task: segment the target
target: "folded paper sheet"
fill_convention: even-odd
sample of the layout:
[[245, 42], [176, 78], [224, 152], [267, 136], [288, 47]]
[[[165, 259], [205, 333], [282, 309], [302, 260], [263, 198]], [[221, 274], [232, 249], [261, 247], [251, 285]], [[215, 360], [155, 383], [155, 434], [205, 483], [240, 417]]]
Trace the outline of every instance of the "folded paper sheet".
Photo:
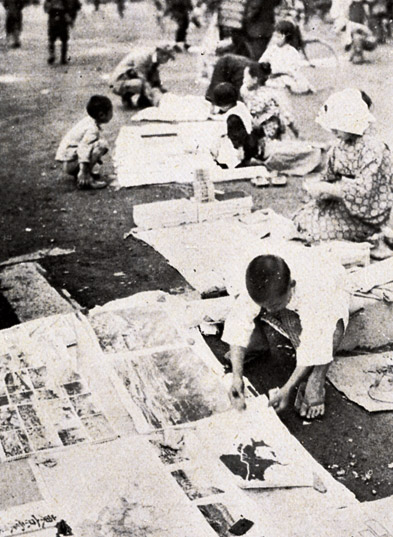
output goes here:
[[342, 392], [352, 401], [360, 405], [370, 412], [393, 410], [393, 352], [384, 352], [386, 353], [340, 357], [336, 358], [329, 369], [328, 378], [337, 389]]

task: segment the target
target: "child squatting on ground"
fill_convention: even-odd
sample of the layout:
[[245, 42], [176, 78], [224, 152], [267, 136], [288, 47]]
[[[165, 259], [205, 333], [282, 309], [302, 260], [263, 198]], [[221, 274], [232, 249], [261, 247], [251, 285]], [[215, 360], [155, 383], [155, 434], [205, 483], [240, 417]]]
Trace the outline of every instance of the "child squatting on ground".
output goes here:
[[[233, 378], [229, 394], [233, 405], [240, 410], [245, 408], [243, 372], [243, 364], [254, 358], [259, 359], [262, 371], [264, 361], [277, 344], [266, 329], [267, 325], [286, 337], [296, 353], [296, 366], [286, 383], [270, 395], [270, 405], [277, 411], [283, 410], [288, 404], [295, 387], [299, 386], [295, 407], [302, 417], [313, 419], [325, 413], [325, 378], [334, 354], [342, 338], [349, 317], [349, 294], [346, 290], [346, 272], [336, 259], [328, 257], [321, 259], [321, 254], [305, 247], [302, 252], [287, 245], [276, 252], [280, 255], [259, 255], [248, 264], [243, 281], [244, 268], [232, 266], [231, 271], [238, 280], [234, 302], [225, 322], [222, 340], [230, 345], [230, 356]], [[300, 382], [307, 377], [306, 383]]]
[[107, 187], [107, 182], [100, 180], [99, 174], [93, 173], [93, 169], [96, 164], [102, 164], [102, 158], [109, 150], [107, 142], [101, 136], [101, 125], [108, 123], [113, 118], [113, 108], [111, 100], [105, 96], [97, 95], [93, 95], [90, 99], [86, 108], [88, 115], [71, 128], [63, 138], [56, 153], [56, 160], [63, 163], [63, 172], [75, 178], [78, 189], [99, 189]]

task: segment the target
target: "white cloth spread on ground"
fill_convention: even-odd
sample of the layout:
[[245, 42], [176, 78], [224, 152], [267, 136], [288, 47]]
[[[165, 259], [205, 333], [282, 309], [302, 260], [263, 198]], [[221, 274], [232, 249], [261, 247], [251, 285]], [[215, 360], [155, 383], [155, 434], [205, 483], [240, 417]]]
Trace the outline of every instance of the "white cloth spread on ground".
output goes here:
[[[290, 302], [287, 307], [290, 311], [295, 311], [299, 316], [302, 328], [300, 336], [300, 344], [297, 350], [297, 366], [312, 366], [330, 363], [333, 358], [333, 336], [338, 320], [343, 319], [346, 326], [349, 312], [349, 294], [345, 287], [345, 271], [339, 264], [328, 259], [322, 261], [320, 255], [308, 250], [291, 252], [289, 248], [276, 253], [286, 261], [290, 269], [292, 278], [296, 282]], [[260, 308], [249, 296], [246, 290], [242, 289], [226, 321], [222, 340], [232, 345], [242, 346], [246, 348], [254, 328], [254, 320], [260, 312]]]

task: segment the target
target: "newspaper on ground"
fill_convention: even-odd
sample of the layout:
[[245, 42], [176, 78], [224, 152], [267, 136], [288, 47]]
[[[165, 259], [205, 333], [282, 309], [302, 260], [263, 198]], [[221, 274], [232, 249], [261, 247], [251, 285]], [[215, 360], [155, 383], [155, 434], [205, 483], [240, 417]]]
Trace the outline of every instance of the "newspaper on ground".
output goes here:
[[337, 389], [342, 392], [352, 401], [360, 405], [370, 412], [386, 411], [393, 410], [393, 352], [383, 352], [385, 353], [362, 354], [354, 356], [344, 356], [335, 358], [328, 371], [328, 378]]

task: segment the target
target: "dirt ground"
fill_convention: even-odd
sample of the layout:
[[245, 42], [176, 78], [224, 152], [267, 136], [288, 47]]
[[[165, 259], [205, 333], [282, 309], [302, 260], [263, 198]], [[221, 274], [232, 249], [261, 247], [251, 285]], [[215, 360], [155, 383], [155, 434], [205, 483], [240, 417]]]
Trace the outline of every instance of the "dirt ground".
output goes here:
[[[77, 20], [70, 44], [71, 63], [66, 66], [47, 66], [46, 19], [41, 6], [25, 8], [21, 50], [6, 50], [4, 31], [4, 13], [0, 7], [0, 89], [1, 207], [0, 261], [45, 247], [75, 248], [75, 254], [42, 261], [52, 284], [65, 289], [83, 306], [90, 308], [140, 291], [158, 289], [168, 291], [189, 286], [179, 273], [168, 265], [162, 257], [146, 244], [122, 236], [133, 226], [132, 207], [136, 203], [190, 196], [191, 187], [174, 185], [88, 192], [77, 191], [72, 183], [63, 179], [53, 158], [59, 141], [69, 127], [83, 115], [86, 102], [93, 93], [108, 94], [108, 74], [135, 42], [149, 42], [169, 36], [174, 29], [170, 26], [164, 31], [156, 26], [152, 7], [142, 2], [127, 5], [125, 19], [119, 20], [114, 4], [106, 4], [96, 13], [90, 5], [85, 5]], [[281, 417], [290, 430], [322, 465], [354, 492], [361, 502], [392, 495], [393, 470], [387, 467], [393, 460], [392, 413], [369, 414], [343, 397], [329, 385], [327, 391], [328, 415], [309, 426], [289, 410]], [[393, 80], [391, 76], [392, 46], [386, 44], [374, 53], [372, 63], [355, 67], [342, 60], [338, 66], [333, 62], [309, 70], [308, 75], [318, 90], [313, 96], [292, 98], [295, 112], [302, 135], [323, 141], [329, 138], [313, 121], [318, 107], [333, 90], [357, 84], [374, 99], [378, 127], [385, 140], [393, 146], [392, 111]], [[299, 204], [301, 197], [301, 180], [291, 179], [287, 188], [258, 190], [244, 182], [223, 185], [226, 190], [246, 190], [252, 194], [255, 207], [270, 207], [288, 216]], [[204, 87], [197, 75], [198, 59], [196, 53], [185, 53], [163, 69], [163, 79], [168, 89], [180, 93], [203, 94]], [[252, 364], [247, 372], [254, 385], [262, 392], [283, 382], [293, 364], [293, 359], [278, 356], [279, 364], [267, 363], [262, 378], [260, 364]], [[107, 137], [112, 145], [121, 126], [128, 123], [130, 117], [114, 96], [115, 114], [107, 129]], [[0, 327], [10, 326], [18, 321], [4, 298], [0, 297]], [[314, 21], [307, 30], [334, 42], [331, 28]], [[219, 358], [226, 349], [216, 338], [207, 339]], [[190, 40], [195, 44], [201, 39], [200, 32], [194, 31]], [[109, 163], [104, 170], [109, 174], [114, 172]]]

